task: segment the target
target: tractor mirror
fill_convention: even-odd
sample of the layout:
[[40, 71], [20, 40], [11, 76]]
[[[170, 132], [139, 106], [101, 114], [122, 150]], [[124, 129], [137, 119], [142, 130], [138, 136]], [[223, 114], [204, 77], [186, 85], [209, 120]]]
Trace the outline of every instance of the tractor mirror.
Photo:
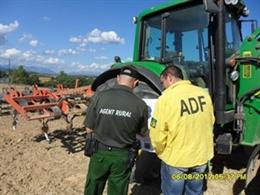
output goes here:
[[205, 7], [205, 11], [211, 13], [217, 13], [221, 10], [220, 9], [216, 3], [215, 0], [203, 0], [203, 3]]
[[119, 56], [115, 56], [114, 59], [115, 63], [121, 63], [121, 58]]

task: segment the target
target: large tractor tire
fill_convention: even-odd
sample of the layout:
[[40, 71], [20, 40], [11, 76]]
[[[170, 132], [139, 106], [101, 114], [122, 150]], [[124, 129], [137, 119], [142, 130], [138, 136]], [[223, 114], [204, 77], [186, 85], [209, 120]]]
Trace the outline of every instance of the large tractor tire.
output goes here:
[[260, 188], [259, 184], [260, 180], [260, 145], [257, 145], [253, 151], [248, 161], [248, 162], [246, 170], [246, 175], [245, 192], [248, 194], [252, 194], [254, 193], [250, 193], [251, 191], [256, 192], [254, 191], [259, 191], [260, 194]]

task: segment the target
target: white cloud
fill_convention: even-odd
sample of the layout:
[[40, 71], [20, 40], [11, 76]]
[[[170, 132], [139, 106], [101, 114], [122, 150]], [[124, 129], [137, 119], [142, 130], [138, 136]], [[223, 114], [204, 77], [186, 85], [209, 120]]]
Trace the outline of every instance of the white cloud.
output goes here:
[[15, 48], [9, 48], [11, 49], [7, 49], [0, 52], [0, 57], [5, 58], [13, 58], [18, 57], [21, 52], [21, 51]]
[[90, 32], [87, 36], [86, 38], [86, 42], [95, 43], [113, 43], [122, 44], [124, 43], [124, 39], [118, 36], [116, 32], [112, 31], [103, 32], [96, 28]]
[[58, 54], [59, 56], [66, 55], [74, 55], [79, 54], [79, 51], [69, 48], [70, 49], [62, 49], [58, 50]]
[[36, 53], [33, 51], [26, 51], [22, 53], [21, 57], [25, 60], [27, 61], [34, 60]]
[[30, 65], [42, 67], [48, 67], [49, 65], [49, 68], [55, 71], [66, 68], [66, 64], [64, 60], [60, 58], [55, 57], [51, 57], [47, 58], [45, 55], [41, 55], [39, 54], [35, 51], [31, 50], [25, 51], [21, 51], [15, 48], [9, 48], [11, 49], [1, 50], [0, 51], [0, 62], [7, 59], [11, 59], [12, 60], [12, 64], [16, 65], [23, 64], [26, 66], [26, 65]]
[[72, 70], [78, 69], [76, 70], [80, 71], [85, 71], [86, 69], [86, 65], [84, 65], [78, 62], [72, 62], [71, 67], [72, 65]]
[[42, 56], [36, 56], [38, 57], [34, 60], [41, 65], [57, 65], [64, 64], [64, 60], [63, 60], [59, 58], [49, 57], [51, 58], [46, 58]]
[[47, 16], [43, 16], [42, 20], [43, 19], [45, 21], [50, 21], [51, 19], [51, 18]]
[[18, 41], [22, 43], [24, 42], [29, 44], [34, 47], [36, 47], [39, 43], [39, 41], [37, 39], [33, 38], [32, 34], [26, 34], [26, 33], [22, 35], [23, 36], [19, 38]]
[[14, 23], [10, 23], [9, 25], [0, 24], [0, 34], [2, 34], [2, 35], [13, 31], [17, 29], [19, 26], [19, 22], [15, 20]]
[[71, 55], [75, 55], [80, 54], [85, 52], [87, 50], [84, 48], [78, 47], [74, 49], [70, 48], [66, 48], [55, 50], [52, 49], [46, 50], [42, 53], [45, 55], [54, 55], [58, 56]]
[[51, 55], [55, 54], [55, 50], [45, 50], [43, 53], [46, 55]]
[[51, 58], [53, 57], [46, 59], [43, 61], [43, 64], [55, 65], [59, 64], [63, 64], [64, 62], [64, 61], [58, 58]]
[[109, 58], [106, 56], [98, 56], [96, 57], [95, 58], [95, 59], [100, 60], [107, 60]]
[[26, 33], [22, 35], [23, 36], [19, 38], [18, 41], [21, 42], [27, 42], [33, 39], [33, 38], [32, 34], [26, 34]]
[[0, 57], [2, 58], [9, 59], [7, 58], [15, 59], [16, 61], [23, 60], [21, 61], [26, 61], [26, 62], [35, 60], [37, 56], [36, 52], [32, 51], [33, 50], [27, 51], [25, 51], [23, 52], [15, 48], [12, 48], [8, 49], [0, 51]]
[[78, 36], [79, 37], [71, 37], [69, 40], [70, 42], [75, 43], [81, 43], [82, 41], [82, 37]]
[[82, 64], [78, 62], [73, 62], [70, 67], [71, 70], [74, 70], [69, 72], [75, 72], [75, 69], [78, 73], [93, 74], [97, 75], [99, 74], [110, 68], [112, 63], [104, 64], [99, 64], [94, 62], [90, 64]]
[[0, 25], [0, 45], [4, 45], [5, 44], [7, 40], [6, 35], [8, 33], [16, 30], [19, 26], [19, 25], [18, 21], [15, 20], [14, 22], [7, 25], [1, 24]]
[[80, 47], [84, 47], [88, 44], [84, 42], [80, 44]]
[[122, 38], [114, 31], [102, 31], [96, 28], [89, 33], [88, 33], [84, 36], [80, 35], [75, 37], [71, 37], [69, 40], [70, 42], [74, 43], [78, 43], [83, 47], [84, 45], [85, 47], [87, 43], [95, 43], [93, 44], [102, 43], [102, 44], [109, 43], [120, 44], [124, 44], [124, 38]]
[[34, 40], [36, 39], [32, 40], [28, 43], [32, 46], [35, 47], [38, 45], [38, 40]]

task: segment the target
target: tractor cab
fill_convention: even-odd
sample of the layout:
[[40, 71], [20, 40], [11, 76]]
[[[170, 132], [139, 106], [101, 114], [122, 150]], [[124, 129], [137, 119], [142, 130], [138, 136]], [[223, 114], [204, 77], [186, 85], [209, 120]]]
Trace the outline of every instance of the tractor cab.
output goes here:
[[230, 72], [228, 64], [230, 59], [239, 51], [242, 39], [240, 29], [239, 17], [244, 14], [246, 9], [244, 5], [240, 4], [235, 6], [226, 4], [218, 5], [213, 1], [173, 1], [176, 3], [169, 2], [157, 8], [158, 11], [152, 8], [139, 15], [137, 33], [135, 44], [134, 60], [141, 63], [152, 62], [165, 66], [173, 64], [179, 66], [182, 70], [185, 78], [190, 80], [194, 84], [206, 88], [210, 93], [215, 105], [217, 123], [224, 124], [232, 120], [232, 112], [227, 110], [231, 110], [235, 102], [234, 85], [229, 76]]
[[[173, 64], [177, 65], [182, 69], [185, 79], [189, 79], [194, 84], [203, 87], [211, 94], [215, 107], [217, 123], [224, 124], [233, 120], [235, 100], [235, 86], [232, 80], [230, 80], [231, 69], [229, 69], [228, 62], [238, 52], [242, 40], [240, 28], [239, 17], [247, 14], [247, 9], [240, 1], [233, 5], [231, 1], [224, 2], [220, 1], [217, 3], [213, 0], [199, 1], [184, 0], [180, 1], [170, 1], [161, 5], [145, 10], [139, 14], [139, 16], [134, 18], [136, 25], [136, 32], [133, 62], [129, 62], [137, 67], [144, 76], [143, 80], [148, 86], [137, 89], [138, 92], [151, 90], [152, 97], [156, 93], [160, 95], [162, 88], [159, 78], [160, 74], [166, 66]], [[97, 80], [93, 83], [94, 90], [105, 81], [114, 77], [118, 69], [125, 64], [117, 61], [111, 69], [99, 76]], [[149, 76], [146, 72], [150, 72]]]

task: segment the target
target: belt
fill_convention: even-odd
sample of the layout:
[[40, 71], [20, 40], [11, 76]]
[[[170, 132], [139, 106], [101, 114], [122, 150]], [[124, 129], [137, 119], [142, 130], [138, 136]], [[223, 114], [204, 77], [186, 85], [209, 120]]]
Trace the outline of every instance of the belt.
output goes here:
[[98, 150], [114, 151], [129, 151], [129, 148], [122, 148], [111, 146], [106, 145], [100, 142], [98, 142], [97, 146]]

